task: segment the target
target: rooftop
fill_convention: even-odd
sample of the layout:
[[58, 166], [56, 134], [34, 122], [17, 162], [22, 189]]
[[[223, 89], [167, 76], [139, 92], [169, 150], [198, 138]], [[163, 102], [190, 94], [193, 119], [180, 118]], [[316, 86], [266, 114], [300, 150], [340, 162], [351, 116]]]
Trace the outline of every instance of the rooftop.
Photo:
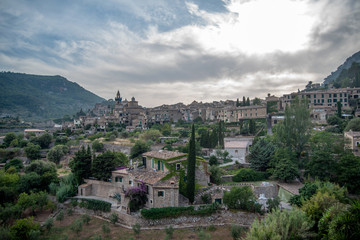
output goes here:
[[158, 151], [150, 151], [143, 154], [143, 156], [155, 158], [160, 159], [167, 160], [173, 158], [184, 156], [187, 154], [178, 152], [164, 150], [160, 150]]
[[224, 145], [225, 150], [227, 148], [247, 148], [249, 144], [249, 142], [247, 141], [228, 141], [230, 142], [225, 142], [224, 144], [225, 146]]

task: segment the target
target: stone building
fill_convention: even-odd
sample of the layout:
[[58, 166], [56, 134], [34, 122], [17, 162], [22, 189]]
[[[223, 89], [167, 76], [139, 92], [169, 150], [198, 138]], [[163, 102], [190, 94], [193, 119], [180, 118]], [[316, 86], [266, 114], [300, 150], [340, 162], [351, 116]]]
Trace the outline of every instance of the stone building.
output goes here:
[[354, 155], [359, 156], [360, 156], [360, 132], [358, 132], [350, 130], [349, 132], [345, 132], [344, 135], [345, 138], [349, 140], [348, 147], [353, 150]]
[[[186, 170], [187, 158], [187, 154], [176, 152], [161, 150], [159, 151], [152, 151], [142, 154], [142, 167], [132, 168], [120, 168], [112, 172], [111, 180], [107, 182], [96, 180], [86, 179], [85, 184], [79, 185], [78, 192], [78, 196], [93, 196], [105, 199], [103, 200], [116, 198], [118, 201], [118, 210], [125, 212], [129, 212], [128, 204], [130, 200], [124, 195], [132, 188], [144, 186], [146, 190], [148, 200], [145, 205], [146, 208], [174, 207], [179, 205], [179, 171]], [[198, 157], [195, 171], [197, 184], [206, 185], [210, 182], [210, 174], [208, 171], [208, 162]]]

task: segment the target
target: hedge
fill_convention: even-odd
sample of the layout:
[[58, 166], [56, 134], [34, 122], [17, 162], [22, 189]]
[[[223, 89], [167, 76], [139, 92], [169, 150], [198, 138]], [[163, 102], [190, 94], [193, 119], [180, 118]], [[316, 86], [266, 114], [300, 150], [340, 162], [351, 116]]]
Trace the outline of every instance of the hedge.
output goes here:
[[202, 206], [197, 210], [195, 210], [193, 206], [185, 207], [169, 207], [159, 208], [143, 209], [141, 210], [141, 214], [144, 218], [151, 219], [171, 218], [178, 217], [184, 215], [210, 215], [216, 211], [217, 209], [217, 204], [209, 204], [211, 205], [206, 205]]
[[106, 212], [110, 212], [111, 208], [111, 203], [99, 200], [91, 199], [80, 199], [81, 201], [82, 202], [78, 205], [81, 207], [93, 210], [98, 210]]

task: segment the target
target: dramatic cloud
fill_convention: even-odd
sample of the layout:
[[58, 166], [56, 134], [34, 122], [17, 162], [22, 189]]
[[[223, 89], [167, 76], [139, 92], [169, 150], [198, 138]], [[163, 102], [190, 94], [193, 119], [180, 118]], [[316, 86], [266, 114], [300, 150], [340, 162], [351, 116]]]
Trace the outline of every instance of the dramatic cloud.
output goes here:
[[320, 82], [348, 57], [360, 49], [360, 2], [355, 0], [273, 0], [234, 0], [212, 1], [208, 0], [140, 1], [115, 0], [109, 1], [92, 0], [81, 3], [76, 1], [33, 1], [9, 0], [0, 2], [0, 65], [4, 71], [9, 71], [53, 75], [62, 75], [105, 98], [112, 98], [118, 88], [125, 98], [136, 97], [142, 105], [149, 107], [166, 103], [233, 99], [244, 96], [256, 97], [265, 97], [268, 92], [279, 95], [303, 88], [308, 81]]

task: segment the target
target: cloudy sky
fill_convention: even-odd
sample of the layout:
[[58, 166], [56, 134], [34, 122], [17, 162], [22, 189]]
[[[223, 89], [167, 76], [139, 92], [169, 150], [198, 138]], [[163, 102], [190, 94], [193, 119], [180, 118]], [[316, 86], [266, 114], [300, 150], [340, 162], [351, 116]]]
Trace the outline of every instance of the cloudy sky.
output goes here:
[[147, 107], [180, 102], [189, 103], [194, 100], [203, 101], [234, 99], [244, 96], [264, 98], [269, 93], [279, 95], [304, 88], [308, 81], [320, 82], [350, 56], [360, 50], [360, 0], [354, 0], [105, 0], [74, 1], [70, 0], [0, 0], [0, 70], [47, 75], [61, 75], [106, 99], [113, 98], [118, 88], [124, 98], [136, 97], [140, 104]]

